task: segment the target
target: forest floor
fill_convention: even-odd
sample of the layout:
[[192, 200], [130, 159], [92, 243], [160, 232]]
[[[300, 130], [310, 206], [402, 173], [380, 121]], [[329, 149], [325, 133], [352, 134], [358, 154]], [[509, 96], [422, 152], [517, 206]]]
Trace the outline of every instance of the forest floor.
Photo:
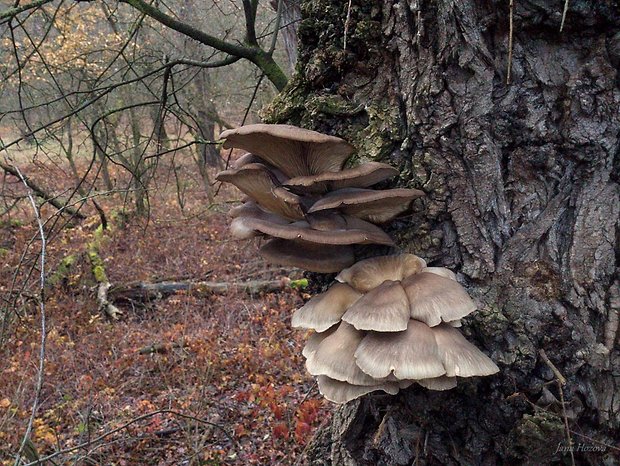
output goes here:
[[[210, 206], [193, 165], [175, 167], [184, 182], [181, 194], [169, 166], [161, 165], [157, 172], [162, 174], [151, 184], [149, 217], [120, 214], [130, 210], [120, 194], [98, 198], [110, 221], [110, 228], [102, 232], [96, 210], [87, 208], [88, 218], [67, 224], [47, 222], [45, 306], [46, 343], [42, 383], [27, 454], [30, 459], [50, 457], [44, 464], [125, 465], [204, 465], [293, 465], [319, 425], [329, 420], [330, 405], [321, 398], [311, 377], [305, 371], [301, 351], [305, 334], [290, 327], [290, 315], [309, 295], [289, 285], [301, 272], [267, 265], [257, 254], [257, 243], [232, 241], [227, 232], [226, 210], [238, 193], [222, 190]], [[0, 391], [0, 465], [14, 464], [35, 400], [40, 355], [42, 321], [37, 291], [41, 243], [32, 209], [24, 198], [18, 208], [0, 218]], [[115, 321], [98, 310], [96, 278], [86, 252], [95, 243], [111, 284], [181, 280], [241, 283], [250, 280], [280, 280], [280, 291], [252, 295], [233, 289], [224, 295], [184, 292], [146, 303], [120, 306], [123, 314]], [[61, 193], [58, 183], [67, 179], [66, 166], [44, 163], [28, 165], [28, 175]], [[7, 177], [0, 188], [24, 195], [17, 180]], [[55, 216], [56, 211], [48, 206], [42, 209], [43, 219]]]

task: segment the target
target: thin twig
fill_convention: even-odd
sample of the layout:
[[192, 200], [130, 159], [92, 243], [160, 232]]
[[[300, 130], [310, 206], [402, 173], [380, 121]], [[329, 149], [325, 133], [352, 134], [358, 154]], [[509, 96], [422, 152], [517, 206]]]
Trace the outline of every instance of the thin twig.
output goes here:
[[542, 348], [539, 352], [541, 358], [548, 366], [551, 369], [555, 376], [562, 386], [566, 385], [567, 382], [565, 378], [560, 372], [557, 368], [550, 360], [543, 349]]
[[344, 33], [343, 50], [346, 50], [347, 46], [348, 31], [350, 22], [350, 17], [352, 5], [352, 0], [349, 0], [348, 3], [347, 10], [347, 14], [344, 27]]
[[506, 81], [506, 85], [510, 84], [511, 80], [512, 59], [513, 51], [513, 35], [514, 31], [513, 26], [513, 20], [514, 0], [510, 0], [509, 7], [509, 32], [508, 55], [507, 74]]
[[563, 417], [569, 452], [571, 457], [571, 466], [576, 466], [573, 449], [573, 443], [571, 435], [571, 432], [566, 411], [566, 406], [562, 387], [567, 383], [566, 379], [557, 368], [550, 360], [543, 348], [539, 352], [541, 358], [553, 372], [556, 378], [559, 391]]
[[34, 212], [38, 227], [41, 240], [40, 269], [39, 296], [39, 305], [41, 316], [41, 334], [38, 371], [34, 397], [30, 418], [19, 449], [16, 456], [15, 463], [16, 466], [21, 462], [21, 454], [25, 447], [29, 439], [38, 407], [43, 381], [45, 364], [47, 331], [46, 320], [45, 295], [45, 271], [46, 249], [46, 238], [43, 225], [40, 214], [39, 208], [35, 201], [30, 188], [25, 178], [22, 174], [18, 167], [15, 165], [13, 166], [22, 182], [27, 190], [27, 194]]
[[562, 32], [564, 27], [566, 17], [569, 5], [569, 0], [565, 0], [565, 2], [562, 17], [560, 28], [560, 32]]

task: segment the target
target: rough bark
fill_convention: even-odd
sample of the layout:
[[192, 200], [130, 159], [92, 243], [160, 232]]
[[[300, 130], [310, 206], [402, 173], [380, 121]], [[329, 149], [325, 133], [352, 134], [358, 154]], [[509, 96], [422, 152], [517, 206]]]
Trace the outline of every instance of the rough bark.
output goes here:
[[[466, 320], [463, 331], [500, 365], [500, 375], [460, 383], [456, 389], [441, 393], [414, 387], [394, 397], [375, 395], [337, 409], [332, 424], [318, 435], [306, 454], [307, 464], [374, 465], [570, 464], [567, 434], [572, 438], [575, 464], [616, 464], [620, 443], [620, 353], [617, 340], [620, 278], [620, 77], [620, 3], [616, 1], [570, 1], [563, 32], [559, 32], [565, 1], [514, 1], [511, 79], [507, 85], [510, 2], [462, 0], [372, 2], [353, 0], [348, 28], [347, 50], [342, 50], [348, 1], [310, 0], [302, 3], [299, 75], [264, 115], [270, 121], [286, 121], [345, 137], [359, 148], [359, 156], [389, 161], [402, 167], [398, 184], [423, 189], [427, 194], [411, 218], [394, 224], [393, 232], [402, 248], [459, 272], [459, 279], [479, 303], [479, 311]], [[563, 405], [555, 373], [540, 355], [541, 348], [566, 380]]]

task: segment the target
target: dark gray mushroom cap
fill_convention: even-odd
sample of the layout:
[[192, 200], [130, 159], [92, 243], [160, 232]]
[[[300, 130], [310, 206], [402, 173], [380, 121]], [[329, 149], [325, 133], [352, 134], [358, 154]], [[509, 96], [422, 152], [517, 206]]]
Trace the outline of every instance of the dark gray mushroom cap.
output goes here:
[[337, 209], [343, 213], [357, 217], [375, 223], [383, 223], [393, 219], [407, 210], [414, 199], [424, 195], [423, 191], [402, 188], [386, 190], [378, 190], [347, 188], [328, 193], [310, 207], [310, 213], [331, 209]]
[[243, 149], [257, 155], [262, 159], [278, 168], [289, 177], [313, 175], [325, 172], [341, 170], [346, 160], [354, 150], [353, 146], [340, 138], [288, 125], [255, 124], [225, 131], [220, 134], [220, 139], [225, 139], [224, 148], [229, 148], [233, 147]]
[[267, 260], [272, 263], [284, 266], [291, 266], [319, 273], [335, 273], [353, 264], [355, 261], [354, 248], [350, 245], [337, 245], [321, 244], [298, 240], [272, 239], [263, 245], [260, 250], [260, 254]]
[[296, 192], [303, 193], [323, 193], [330, 191], [346, 188], [366, 188], [398, 174], [398, 170], [391, 166], [383, 163], [375, 162], [367, 162], [356, 167], [335, 172], [325, 172], [310, 176], [302, 176], [289, 179], [283, 184]]

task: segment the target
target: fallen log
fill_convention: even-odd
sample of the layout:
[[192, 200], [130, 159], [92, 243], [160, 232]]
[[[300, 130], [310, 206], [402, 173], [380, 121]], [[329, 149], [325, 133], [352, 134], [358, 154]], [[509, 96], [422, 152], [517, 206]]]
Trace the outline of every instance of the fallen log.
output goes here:
[[179, 293], [183, 293], [196, 296], [213, 295], [222, 295], [234, 291], [250, 294], [257, 294], [261, 292], [273, 292], [282, 289], [286, 284], [281, 280], [257, 280], [242, 282], [219, 282], [201, 281], [197, 282], [187, 281], [166, 281], [154, 283], [137, 282], [112, 286], [108, 291], [107, 296], [108, 301], [116, 303], [143, 303], [164, 298]]

